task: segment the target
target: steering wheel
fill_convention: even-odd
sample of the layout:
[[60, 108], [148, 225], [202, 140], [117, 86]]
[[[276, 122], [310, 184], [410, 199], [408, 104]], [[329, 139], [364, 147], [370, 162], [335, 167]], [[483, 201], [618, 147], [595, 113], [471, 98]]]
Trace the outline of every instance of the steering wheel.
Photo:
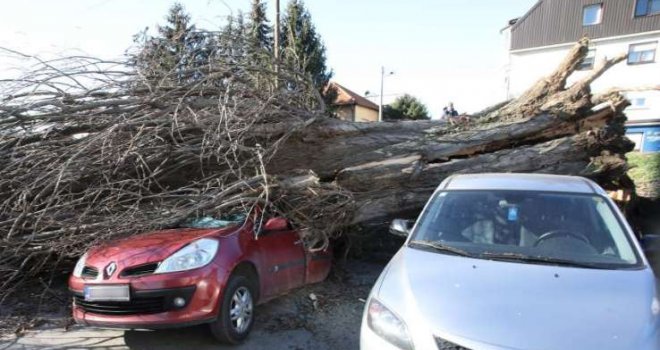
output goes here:
[[532, 247], [538, 247], [542, 242], [552, 239], [563, 237], [569, 237], [583, 242], [587, 244], [591, 247], [593, 247], [589, 239], [585, 235], [565, 230], [559, 229], [561, 230], [555, 230], [549, 231], [541, 235], [536, 241]]

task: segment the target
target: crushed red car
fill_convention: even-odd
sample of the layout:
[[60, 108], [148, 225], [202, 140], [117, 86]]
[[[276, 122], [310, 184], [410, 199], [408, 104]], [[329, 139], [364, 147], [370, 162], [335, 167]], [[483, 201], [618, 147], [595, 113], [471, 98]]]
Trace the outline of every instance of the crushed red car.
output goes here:
[[152, 329], [187, 326], [208, 323], [214, 335], [223, 343], [236, 344], [245, 340], [253, 325], [255, 305], [286, 293], [294, 288], [324, 280], [330, 271], [332, 254], [330, 250], [311, 253], [304, 247], [298, 234], [284, 217], [267, 218], [261, 229], [256, 226], [254, 216], [233, 215], [217, 219], [212, 217], [193, 220], [179, 228], [142, 234], [92, 248], [79, 259], [69, 280], [69, 288], [73, 294], [73, 316], [76, 322], [90, 326], [135, 329]]

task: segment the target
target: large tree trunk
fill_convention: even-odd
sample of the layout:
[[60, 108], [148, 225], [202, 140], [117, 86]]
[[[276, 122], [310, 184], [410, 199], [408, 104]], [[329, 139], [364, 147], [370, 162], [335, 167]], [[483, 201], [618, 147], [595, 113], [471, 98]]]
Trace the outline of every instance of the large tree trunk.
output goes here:
[[290, 169], [309, 169], [315, 172], [323, 182], [332, 182], [353, 194], [358, 208], [352, 223], [376, 221], [403, 213], [420, 209], [438, 184], [451, 174], [487, 172], [530, 172], [581, 175], [593, 178], [605, 187], [615, 188], [626, 171], [625, 153], [633, 146], [624, 136], [624, 110], [630, 103], [615, 91], [594, 101], [588, 85], [609, 68], [626, 58], [621, 56], [603, 62], [586, 77], [567, 88], [566, 81], [586, 54], [588, 41], [584, 39], [571, 50], [566, 58], [550, 76], [541, 80], [520, 97], [483, 116], [476, 116], [467, 124], [453, 126], [441, 121], [409, 121], [390, 123], [359, 124], [328, 119], [315, 123], [287, 139], [269, 165], [268, 170], [273, 173], [285, 172]]

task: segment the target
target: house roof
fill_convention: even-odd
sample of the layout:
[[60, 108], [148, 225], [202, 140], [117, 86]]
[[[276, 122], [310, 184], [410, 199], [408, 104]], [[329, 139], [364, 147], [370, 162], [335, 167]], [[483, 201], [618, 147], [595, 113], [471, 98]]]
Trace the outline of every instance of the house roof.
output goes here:
[[344, 105], [357, 105], [374, 110], [378, 110], [379, 106], [375, 103], [343, 86], [335, 82], [330, 82], [330, 86], [336, 89], [337, 95], [334, 101], [333, 100], [333, 105], [341, 106]]
[[513, 23], [512, 24], [510, 20], [509, 23], [512, 27], [512, 31], [514, 30], [524, 22], [530, 15], [532, 13], [542, 4], [543, 0], [539, 0], [521, 17], [517, 18], [515, 22]]
[[[517, 22], [510, 27], [510, 50], [515, 51], [564, 44], [571, 44], [586, 36], [592, 40], [610, 38], [628, 35], [655, 32], [660, 30], [660, 16], [649, 14], [636, 16], [632, 14], [636, 9], [634, 0], [538, 0]], [[596, 25], [583, 26], [585, 6], [596, 5], [602, 6], [600, 22]]]

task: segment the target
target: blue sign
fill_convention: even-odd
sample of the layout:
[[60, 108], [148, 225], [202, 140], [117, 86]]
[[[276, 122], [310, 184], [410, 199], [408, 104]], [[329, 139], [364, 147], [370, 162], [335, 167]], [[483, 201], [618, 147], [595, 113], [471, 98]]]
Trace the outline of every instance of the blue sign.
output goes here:
[[643, 133], [642, 141], [642, 145], [640, 147], [640, 151], [645, 152], [660, 152], [660, 125], [651, 125], [647, 126], [627, 126], [627, 133]]
[[652, 130], [645, 133], [642, 151], [645, 152], [660, 152], [660, 126], [654, 129], [656, 130]]

